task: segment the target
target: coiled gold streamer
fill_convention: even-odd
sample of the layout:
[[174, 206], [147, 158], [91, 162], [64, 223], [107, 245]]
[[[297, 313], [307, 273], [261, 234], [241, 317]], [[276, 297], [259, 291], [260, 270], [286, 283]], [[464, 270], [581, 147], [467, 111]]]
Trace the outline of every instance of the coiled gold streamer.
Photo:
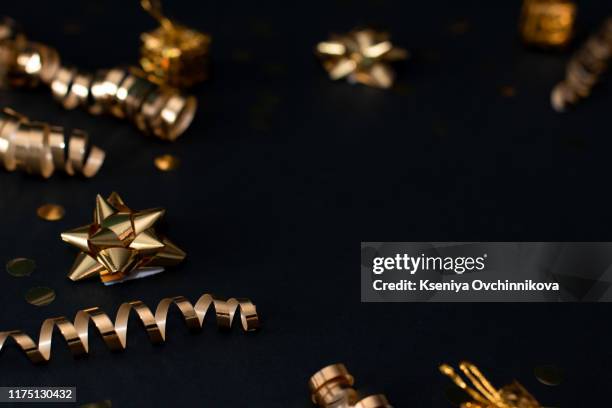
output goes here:
[[202, 328], [207, 313], [212, 307], [215, 311], [217, 326], [224, 329], [230, 329], [237, 311], [239, 312], [242, 328], [247, 332], [256, 330], [260, 325], [255, 305], [249, 300], [232, 298], [226, 301], [209, 294], [203, 294], [193, 306], [186, 298], [181, 296], [161, 299], [154, 314], [141, 300], [124, 303], [119, 307], [114, 324], [106, 313], [95, 307], [78, 311], [72, 324], [65, 316], [46, 319], [41, 325], [38, 346], [30, 336], [19, 330], [0, 332], [0, 352], [7, 339], [12, 338], [34, 364], [49, 361], [51, 354], [52, 335], [56, 325], [73, 355], [77, 356], [89, 353], [88, 338], [89, 321], [92, 321], [109, 349], [120, 350], [127, 348], [127, 325], [132, 310], [136, 313], [146, 330], [152, 343], [160, 343], [165, 341], [167, 316], [170, 306], [176, 305], [182, 314], [187, 327], [192, 330], [198, 330]]
[[590, 37], [571, 59], [566, 70], [566, 78], [555, 86], [551, 93], [551, 102], [552, 106], [556, 111], [561, 112], [565, 111], [568, 106], [576, 104], [582, 99], [587, 98], [591, 93], [592, 88], [597, 84], [601, 75], [607, 70], [609, 61], [612, 56], [612, 18], [608, 18], [599, 31]]
[[79, 173], [89, 178], [94, 176], [99, 170], [103, 163], [105, 156], [104, 151], [93, 145], [88, 151], [88, 139], [86, 133], [75, 129], [69, 136], [63, 128], [43, 123], [29, 121], [26, 117], [6, 107], [0, 114], [0, 162], [9, 172], [18, 169], [47, 178], [51, 176], [56, 168], [63, 169], [67, 174], [72, 175]]
[[93, 74], [79, 72], [75, 69], [62, 66], [59, 54], [53, 47], [29, 41], [18, 31], [11, 21], [0, 21], [0, 34], [4, 31], [9, 33], [0, 37], [0, 83], [7, 83], [13, 86], [35, 86], [42, 83], [50, 86], [54, 97], [67, 109], [73, 109], [80, 106], [84, 107], [92, 114], [109, 113], [119, 118], [131, 120], [143, 132], [165, 140], [173, 141], [187, 129], [193, 120], [197, 106], [196, 97], [184, 95], [176, 89], [155, 84], [145, 78], [145, 74], [136, 69], [115, 68], [108, 70], [101, 70]]

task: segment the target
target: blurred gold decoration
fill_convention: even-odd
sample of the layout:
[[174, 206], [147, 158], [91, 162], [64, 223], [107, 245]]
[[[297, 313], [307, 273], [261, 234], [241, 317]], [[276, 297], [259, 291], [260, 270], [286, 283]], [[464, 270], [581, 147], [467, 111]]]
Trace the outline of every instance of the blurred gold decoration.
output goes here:
[[63, 170], [69, 175], [81, 174], [86, 177], [92, 177], [97, 174], [105, 159], [105, 152], [94, 145], [88, 150], [88, 138], [85, 132], [78, 130], [73, 130], [69, 135], [64, 128], [40, 122], [32, 122], [22, 115], [7, 108], [0, 112], [0, 162], [8, 171], [21, 170], [47, 178], [51, 176], [56, 168]]
[[460, 408], [541, 408], [541, 406], [535, 399], [521, 384], [516, 381], [497, 390], [492, 385], [484, 376], [476, 366], [465, 361], [460, 363], [459, 368], [472, 384], [474, 388], [468, 385], [460, 375], [455, 372], [453, 368], [446, 364], [440, 365], [440, 371], [447, 376], [460, 388], [466, 392], [473, 401], [463, 403]]
[[390, 63], [408, 58], [408, 53], [405, 49], [393, 46], [387, 33], [375, 31], [371, 29], [354, 30], [344, 35], [332, 35], [330, 39], [317, 45], [316, 52], [321, 59], [323, 65], [332, 80], [346, 78], [351, 83], [359, 83], [370, 86], [386, 89], [392, 87], [395, 77], [395, 71], [391, 68]]
[[156, 168], [162, 171], [170, 171], [174, 170], [178, 168], [180, 164], [180, 159], [177, 157], [169, 154], [165, 154], [155, 158], [154, 161]]
[[[12, 86], [35, 86], [41, 83], [49, 85], [55, 98], [67, 109], [74, 109], [80, 106], [85, 108], [92, 114], [108, 113], [120, 118], [130, 120], [144, 133], [153, 135], [164, 140], [173, 141], [187, 129], [193, 120], [197, 106], [195, 97], [185, 95], [175, 88], [155, 84], [146, 79], [146, 74], [137, 68], [118, 68], [107, 70], [101, 70], [94, 74], [82, 73], [75, 69], [62, 66], [57, 51], [48, 46], [27, 41], [23, 35], [13, 35], [8, 38], [0, 41], [0, 67], [4, 67], [4, 72], [0, 71], [0, 83], [6, 83]], [[6, 23], [0, 22], [0, 32], [13, 30]]]
[[139, 211], [134, 211], [127, 207], [117, 193], [113, 192], [107, 199], [97, 196], [93, 223], [60, 234], [63, 240], [81, 250], [68, 276], [73, 281], [99, 276], [106, 285], [149, 276], [162, 272], [165, 266], [174, 266], [183, 260], [187, 254], [166, 238], [158, 236], [154, 228], [155, 223], [166, 213], [164, 209], [158, 208]]
[[49, 221], [56, 221], [60, 220], [64, 217], [65, 213], [64, 209], [61, 205], [53, 204], [44, 204], [37, 209], [37, 213], [38, 217], [44, 220]]
[[64, 337], [70, 350], [75, 357], [89, 353], [88, 328], [91, 319], [108, 348], [114, 351], [126, 349], [127, 345], [128, 322], [133, 310], [143, 324], [152, 343], [164, 343], [166, 336], [166, 324], [168, 311], [173, 304], [183, 316], [185, 323], [190, 330], [196, 331], [202, 328], [207, 314], [215, 313], [217, 327], [230, 330], [238, 315], [244, 332], [256, 331], [259, 327], [259, 318], [255, 306], [250, 300], [231, 298], [226, 301], [208, 294], [203, 294], [194, 305], [182, 296], [161, 299], [154, 313], [142, 302], [137, 300], [121, 304], [117, 312], [114, 325], [108, 315], [97, 307], [84, 309], [77, 312], [73, 323], [63, 316], [46, 319], [42, 324], [37, 345], [32, 338], [21, 330], [15, 330], [0, 332], [0, 351], [9, 338], [13, 339], [33, 363], [49, 362], [51, 355], [52, 336], [57, 325], [58, 333]]
[[523, 40], [526, 44], [546, 48], [562, 47], [568, 44], [572, 38], [577, 7], [575, 2], [571, 0], [524, 0], [523, 3], [520, 21], [519, 30]]
[[12, 276], [17, 277], [22, 277], [29, 276], [35, 269], [36, 265], [35, 261], [30, 259], [24, 258], [16, 258], [7, 262], [6, 267], [7, 272]]
[[597, 84], [601, 75], [607, 70], [609, 61], [612, 56], [612, 18], [608, 18], [598, 32], [590, 37], [584, 44], [572, 57], [567, 66], [565, 79], [556, 85], [551, 92], [551, 102], [553, 109], [559, 112], [565, 111], [569, 106], [577, 103], [581, 100], [590, 96], [592, 88]]
[[321, 408], [392, 408], [385, 396], [381, 394], [368, 396], [361, 398], [358, 393], [353, 387], [354, 383], [354, 379], [343, 364], [334, 364], [325, 367], [313, 375], [309, 382], [312, 402]]
[[27, 291], [25, 298], [27, 302], [33, 305], [38, 306], [44, 306], [48, 305], [54, 301], [56, 297], [55, 291], [53, 289], [46, 287], [34, 287]]
[[167, 84], [178, 87], [189, 87], [207, 79], [208, 75], [210, 36], [190, 28], [177, 24], [169, 19], [163, 14], [161, 5], [159, 0], [141, 0], [142, 7], [159, 22], [160, 26], [155, 30], [141, 34], [140, 64], [148, 79], [159, 84]]

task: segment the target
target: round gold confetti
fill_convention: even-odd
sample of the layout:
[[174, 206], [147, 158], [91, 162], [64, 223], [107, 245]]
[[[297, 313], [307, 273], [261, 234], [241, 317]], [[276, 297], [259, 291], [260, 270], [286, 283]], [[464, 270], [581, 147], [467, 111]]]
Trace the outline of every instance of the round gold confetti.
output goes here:
[[51, 303], [55, 300], [56, 295], [54, 290], [50, 288], [46, 287], [36, 287], [29, 289], [25, 296], [26, 301], [31, 304], [37, 306], [43, 306], [47, 305]]
[[537, 379], [542, 383], [546, 385], [552, 386], [556, 386], [560, 384], [563, 380], [563, 370], [558, 367], [554, 365], [542, 365], [538, 366], [534, 369], [534, 373]]
[[16, 258], [7, 262], [6, 267], [7, 272], [11, 275], [15, 277], [20, 277], [29, 276], [34, 270], [36, 265], [34, 261], [30, 259], [24, 258]]
[[60, 205], [54, 204], [44, 204], [37, 209], [37, 215], [42, 219], [49, 221], [54, 221], [61, 220], [64, 216], [65, 212], [64, 208]]
[[162, 171], [170, 171], [174, 170], [178, 167], [180, 163], [180, 159], [172, 155], [166, 154], [157, 157], [154, 159], [154, 163], [157, 168]]

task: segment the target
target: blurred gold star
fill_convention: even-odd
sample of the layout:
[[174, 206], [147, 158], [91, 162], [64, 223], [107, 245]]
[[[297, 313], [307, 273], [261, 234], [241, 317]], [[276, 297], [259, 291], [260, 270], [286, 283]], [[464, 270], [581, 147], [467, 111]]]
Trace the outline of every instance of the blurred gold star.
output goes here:
[[405, 49], [394, 46], [389, 39], [389, 34], [369, 29], [355, 30], [343, 35], [332, 35], [330, 40], [319, 43], [316, 48], [316, 53], [321, 59], [323, 65], [332, 80], [345, 78], [352, 83], [359, 83], [369, 86], [386, 89], [392, 87], [395, 77], [395, 71], [391, 68], [390, 63], [408, 58], [409, 54]]

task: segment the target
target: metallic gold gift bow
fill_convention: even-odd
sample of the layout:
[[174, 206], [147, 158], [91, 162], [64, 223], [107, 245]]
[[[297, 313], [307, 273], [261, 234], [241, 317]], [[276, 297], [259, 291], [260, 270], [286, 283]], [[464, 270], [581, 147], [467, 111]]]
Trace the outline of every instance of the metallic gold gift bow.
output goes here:
[[51, 176], [56, 168], [62, 169], [69, 175], [81, 174], [86, 177], [92, 177], [98, 172], [104, 161], [105, 157], [104, 151], [93, 145], [88, 151], [88, 139], [86, 133], [76, 129], [69, 135], [63, 128], [39, 122], [32, 122], [26, 117], [8, 108], [6, 108], [0, 112], [0, 161], [9, 172], [19, 169], [47, 178]]
[[355, 30], [343, 35], [332, 35], [328, 41], [320, 42], [316, 48], [316, 53], [322, 61], [323, 66], [332, 80], [346, 78], [351, 82], [356, 82], [373, 87], [384, 88], [389, 88], [393, 85], [395, 74], [389, 63], [406, 59], [409, 55], [405, 49], [394, 46], [391, 42], [388, 34], [369, 29]]
[[442, 373], [450, 378], [457, 386], [465, 391], [474, 401], [461, 404], [461, 408], [540, 408], [541, 406], [535, 399], [521, 384], [516, 381], [497, 390], [492, 385], [474, 364], [464, 361], [459, 364], [460, 370], [465, 374], [475, 388], [470, 387], [449, 365], [443, 364], [439, 368]]
[[166, 334], [166, 322], [169, 309], [173, 304], [179, 309], [188, 328], [192, 330], [198, 330], [202, 328], [207, 313], [212, 307], [215, 311], [217, 326], [224, 329], [230, 329], [237, 312], [239, 312], [242, 328], [245, 332], [256, 331], [259, 327], [259, 319], [255, 306], [250, 300], [231, 298], [225, 301], [208, 294], [203, 294], [198, 300], [194, 306], [185, 298], [181, 296], [161, 299], [154, 314], [142, 301], [133, 301], [124, 303], [119, 307], [114, 324], [106, 313], [95, 307], [78, 311], [74, 320], [74, 324], [65, 317], [49, 318], [42, 323], [38, 344], [34, 342], [30, 336], [19, 330], [0, 332], [0, 352], [7, 339], [12, 338], [34, 364], [49, 361], [51, 357], [52, 334], [56, 325], [65, 339], [74, 357], [89, 353], [88, 335], [89, 323], [91, 319], [108, 348], [112, 350], [124, 350], [127, 346], [127, 330], [130, 313], [133, 309], [143, 324], [151, 341], [155, 343], [164, 343]]
[[[138, 70], [118, 68], [109, 70], [100, 70], [94, 75], [61, 66], [59, 54], [52, 47], [28, 41], [23, 34], [11, 34], [0, 40], [0, 71], [4, 73], [0, 82], [7, 82], [13, 86], [35, 86], [41, 83], [50, 85], [54, 96], [66, 109], [73, 109], [79, 106], [85, 106], [92, 114], [109, 113], [117, 117], [130, 119], [143, 132], [170, 141], [174, 140], [186, 130], [193, 120], [197, 104], [195, 97], [184, 95], [177, 90], [169, 87], [162, 87], [147, 80]], [[14, 28], [7, 26], [8, 22], [0, 23], [0, 29], [13, 32]]]
[[380, 394], [367, 396], [363, 398], [360, 398], [357, 391], [353, 388], [354, 382], [354, 377], [349, 373], [344, 364], [332, 364], [321, 369], [310, 378], [309, 383], [312, 402], [322, 408], [392, 408], [384, 395]]

